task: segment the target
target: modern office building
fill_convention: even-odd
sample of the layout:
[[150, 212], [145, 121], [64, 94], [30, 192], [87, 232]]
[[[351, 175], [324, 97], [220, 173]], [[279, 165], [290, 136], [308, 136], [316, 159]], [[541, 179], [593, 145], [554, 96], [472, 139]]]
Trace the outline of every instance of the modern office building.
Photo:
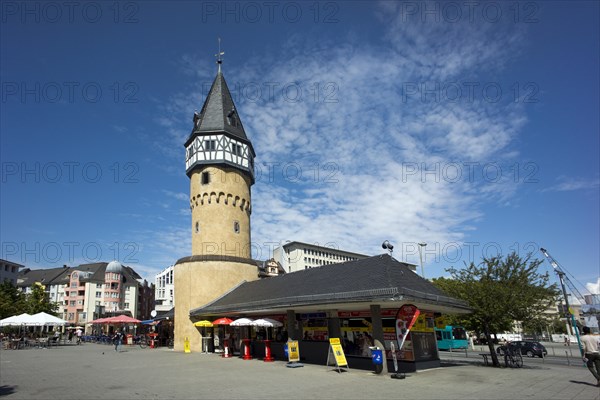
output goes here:
[[301, 242], [293, 241], [278, 247], [273, 250], [273, 258], [278, 261], [286, 272], [292, 272], [320, 266], [335, 264], [358, 260], [368, 257], [367, 255], [342, 250], [333, 246], [329, 247]]

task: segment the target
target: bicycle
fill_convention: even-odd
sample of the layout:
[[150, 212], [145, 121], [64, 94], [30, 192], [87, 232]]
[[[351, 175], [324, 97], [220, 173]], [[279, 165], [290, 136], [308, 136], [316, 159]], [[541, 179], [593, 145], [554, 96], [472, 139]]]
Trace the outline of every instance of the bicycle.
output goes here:
[[138, 344], [140, 347], [140, 348], [144, 349], [148, 347], [148, 340], [146, 336], [147, 335], [144, 335], [138, 338]]
[[509, 343], [504, 350], [504, 355], [505, 367], [514, 367], [521, 368], [523, 365], [523, 360], [522, 355], [519, 349]]

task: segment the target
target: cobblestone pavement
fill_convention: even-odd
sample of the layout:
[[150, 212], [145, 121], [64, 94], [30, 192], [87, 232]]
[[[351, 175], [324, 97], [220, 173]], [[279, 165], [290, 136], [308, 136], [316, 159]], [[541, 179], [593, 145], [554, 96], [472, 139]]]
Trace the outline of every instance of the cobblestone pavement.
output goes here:
[[0, 395], [10, 399], [248, 399], [391, 399], [395, 398], [408, 399], [600, 399], [600, 390], [589, 371], [585, 367], [545, 364], [527, 364], [521, 369], [511, 369], [486, 367], [478, 360], [444, 362], [444, 367], [409, 374], [405, 380], [390, 379], [389, 375], [376, 375], [368, 371], [354, 369], [340, 374], [330, 367], [306, 364], [303, 368], [286, 368], [286, 363], [281, 361], [266, 363], [259, 360], [245, 361], [239, 358], [224, 359], [212, 354], [185, 354], [166, 349], [144, 349], [126, 345], [118, 354], [111, 345], [86, 344], [81, 346], [64, 346], [48, 349], [0, 350]]

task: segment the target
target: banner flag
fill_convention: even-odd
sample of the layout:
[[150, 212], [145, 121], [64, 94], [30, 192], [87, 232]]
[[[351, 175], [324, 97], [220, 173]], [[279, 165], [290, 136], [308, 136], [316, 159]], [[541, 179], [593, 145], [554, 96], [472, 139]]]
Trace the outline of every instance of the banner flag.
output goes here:
[[398, 311], [396, 317], [396, 338], [399, 344], [398, 350], [401, 350], [408, 335], [411, 329], [415, 323], [417, 319], [420, 314], [420, 310], [415, 306], [411, 304], [404, 304]]

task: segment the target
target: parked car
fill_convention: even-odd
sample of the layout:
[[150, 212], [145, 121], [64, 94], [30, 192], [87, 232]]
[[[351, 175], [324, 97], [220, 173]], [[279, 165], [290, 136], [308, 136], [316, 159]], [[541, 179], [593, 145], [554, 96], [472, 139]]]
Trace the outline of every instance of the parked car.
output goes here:
[[[482, 337], [474, 339], [474, 344], [482, 345], [486, 345], [487, 344], [487, 340], [483, 335]], [[499, 342], [500, 341], [496, 338], [493, 338], [492, 340], [494, 344], [498, 344]]]
[[[545, 347], [541, 343], [533, 341], [513, 341], [508, 344], [520, 349], [522, 355], [525, 355], [529, 357], [533, 357], [537, 356], [540, 357], [544, 357], [547, 355], [547, 351]], [[503, 355], [505, 351], [505, 345], [497, 347], [497, 354]]]

